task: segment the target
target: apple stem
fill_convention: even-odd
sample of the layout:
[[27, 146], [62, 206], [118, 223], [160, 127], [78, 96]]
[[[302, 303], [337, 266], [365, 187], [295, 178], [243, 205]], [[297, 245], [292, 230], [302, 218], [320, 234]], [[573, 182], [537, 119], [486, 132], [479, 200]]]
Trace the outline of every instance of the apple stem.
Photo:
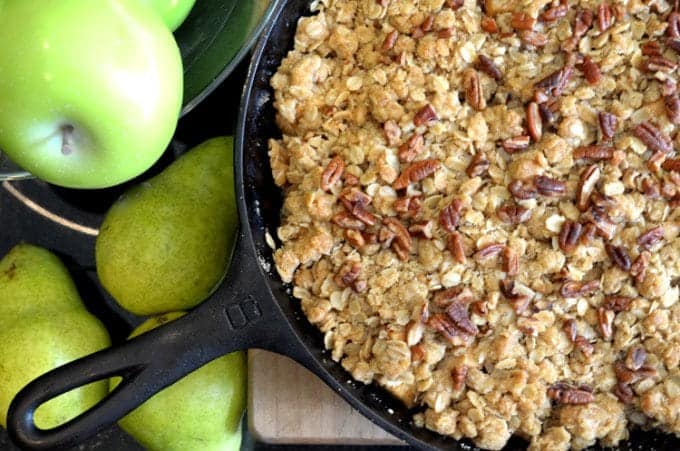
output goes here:
[[72, 145], [72, 136], [74, 132], [74, 126], [70, 124], [66, 124], [61, 127], [62, 139], [62, 144], [61, 151], [63, 155], [67, 155], [71, 154], [73, 150]]

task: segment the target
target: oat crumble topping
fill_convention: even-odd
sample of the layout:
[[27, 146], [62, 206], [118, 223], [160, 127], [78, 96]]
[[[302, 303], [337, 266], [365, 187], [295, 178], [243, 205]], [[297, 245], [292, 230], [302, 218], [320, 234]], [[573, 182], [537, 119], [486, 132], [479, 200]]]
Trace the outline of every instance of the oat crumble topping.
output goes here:
[[318, 0], [313, 5], [316, 15], [300, 18], [293, 48], [271, 80], [282, 139], [269, 141], [273, 180], [286, 192], [275, 262], [283, 281], [291, 282], [305, 314], [324, 334], [325, 345], [357, 381], [382, 385], [408, 406], [422, 406], [415, 423], [454, 438], [469, 437], [481, 448], [501, 449], [513, 433], [529, 439], [531, 450], [582, 449], [597, 442], [609, 447], [628, 437], [628, 426], [656, 427], [680, 437], [680, 209], [680, 101], [676, 87], [680, 47], [680, 16], [675, 5], [666, 1], [462, 0]]

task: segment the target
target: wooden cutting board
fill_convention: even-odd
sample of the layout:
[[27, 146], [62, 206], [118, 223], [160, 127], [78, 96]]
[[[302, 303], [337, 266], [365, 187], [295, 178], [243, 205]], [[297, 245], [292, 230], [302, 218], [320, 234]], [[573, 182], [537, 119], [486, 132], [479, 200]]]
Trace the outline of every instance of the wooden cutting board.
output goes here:
[[248, 421], [250, 432], [260, 441], [273, 444], [294, 444], [305, 445], [320, 444], [371, 445], [399, 445], [403, 443], [374, 424], [353, 409], [338, 395], [305, 368], [286, 357], [260, 350], [249, 350], [248, 355], [249, 389], [248, 394]]

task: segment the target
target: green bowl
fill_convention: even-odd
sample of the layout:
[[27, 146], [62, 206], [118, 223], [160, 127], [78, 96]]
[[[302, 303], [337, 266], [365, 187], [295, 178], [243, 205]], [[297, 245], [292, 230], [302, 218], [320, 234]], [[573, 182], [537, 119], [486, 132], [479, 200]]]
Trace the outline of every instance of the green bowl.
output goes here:
[[[184, 64], [184, 102], [181, 115], [187, 114], [215, 89], [233, 70], [249, 51], [273, 12], [278, 0], [198, 0], [187, 19], [175, 33]], [[17, 167], [0, 152], [0, 180], [14, 180], [32, 178], [30, 174]]]

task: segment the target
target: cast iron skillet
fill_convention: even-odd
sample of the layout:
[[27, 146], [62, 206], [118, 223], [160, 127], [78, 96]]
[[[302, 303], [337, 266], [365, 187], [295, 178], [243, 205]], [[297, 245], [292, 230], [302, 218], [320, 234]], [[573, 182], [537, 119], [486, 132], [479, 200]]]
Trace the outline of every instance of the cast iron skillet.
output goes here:
[[[470, 442], [453, 440], [414, 426], [411, 420], [413, 413], [379, 387], [352, 382], [351, 376], [323, 350], [322, 334], [306, 320], [289, 288], [283, 284], [273, 268], [272, 252], [264, 240], [267, 231], [274, 235], [279, 222], [281, 194], [272, 180], [267, 153], [267, 140], [280, 134], [275, 125], [269, 80], [292, 44], [297, 20], [302, 14], [309, 14], [308, 0], [289, 0], [278, 7], [254, 54], [243, 95], [235, 149], [235, 172], [237, 199], [241, 222], [230, 268], [219, 288], [206, 302], [186, 316], [117, 347], [105, 350], [66, 365], [35, 380], [19, 393], [10, 407], [8, 422], [10, 437], [21, 446], [37, 450], [62, 449], [76, 444], [116, 421], [163, 388], [206, 363], [228, 352], [250, 348], [262, 348], [292, 357], [312, 371], [368, 418], [396, 436], [421, 449], [474, 449]], [[101, 403], [68, 423], [51, 430], [38, 430], [33, 423], [33, 413], [40, 404], [60, 394], [84, 384], [113, 376], [123, 376], [123, 382]], [[636, 431], [623, 449], [680, 449], [680, 440], [661, 433]], [[506, 449], [523, 449], [527, 443], [514, 437]]]

